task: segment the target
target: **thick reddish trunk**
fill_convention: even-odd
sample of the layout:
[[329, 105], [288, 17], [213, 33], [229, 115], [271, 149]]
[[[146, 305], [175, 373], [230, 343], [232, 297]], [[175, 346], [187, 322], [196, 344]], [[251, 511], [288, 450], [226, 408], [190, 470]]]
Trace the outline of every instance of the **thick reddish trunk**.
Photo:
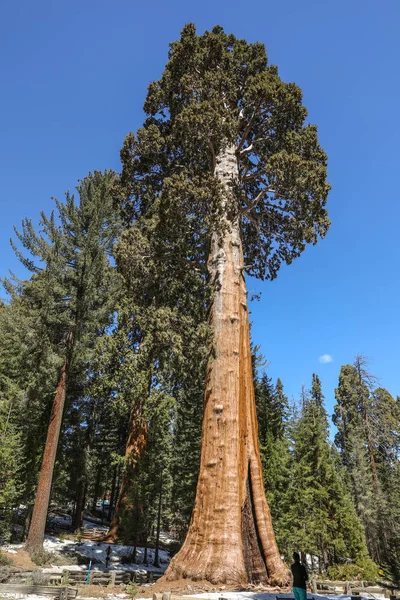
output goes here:
[[288, 579], [288, 572], [279, 554], [272, 526], [270, 513], [265, 497], [259, 448], [251, 359], [247, 299], [239, 218], [235, 214], [231, 184], [237, 180], [237, 165], [234, 147], [229, 147], [217, 161], [216, 174], [226, 188], [225, 221], [222, 232], [213, 235], [209, 260], [209, 269], [214, 288], [213, 302], [210, 314], [210, 324], [214, 333], [214, 351], [207, 367], [200, 470], [195, 503], [190, 526], [182, 549], [172, 560], [165, 576], [167, 580], [186, 578], [197, 580], [204, 579], [214, 583], [244, 584], [248, 582], [285, 583]]
[[129, 435], [126, 447], [125, 460], [125, 466], [121, 478], [121, 483], [118, 498], [116, 504], [113, 518], [111, 522], [109, 530], [104, 540], [108, 542], [115, 542], [129, 537], [129, 531], [125, 531], [124, 522], [126, 514], [132, 512], [133, 506], [129, 497], [129, 493], [133, 485], [137, 462], [142, 454], [146, 440], [146, 424], [141, 413], [141, 409], [134, 408], [132, 412], [130, 420]]
[[36, 495], [34, 507], [27, 540], [24, 548], [30, 553], [40, 551], [43, 547], [43, 543], [52, 483], [53, 474], [62, 420], [65, 401], [67, 385], [67, 381], [73, 342], [73, 336], [71, 331], [68, 336], [67, 343], [66, 357], [59, 376], [47, 433], [47, 437]]

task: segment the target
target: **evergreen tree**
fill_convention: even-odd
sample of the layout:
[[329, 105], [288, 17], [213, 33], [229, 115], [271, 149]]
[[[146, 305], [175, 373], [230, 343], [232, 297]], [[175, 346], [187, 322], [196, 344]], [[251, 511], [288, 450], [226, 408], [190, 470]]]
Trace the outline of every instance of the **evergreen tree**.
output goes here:
[[113, 269], [108, 261], [116, 231], [110, 224], [112, 213], [110, 187], [115, 175], [111, 172], [101, 173], [95, 172], [83, 180], [77, 188], [80, 197], [79, 204], [75, 203], [74, 196], [67, 193], [65, 203], [56, 202], [58, 224], [54, 213], [48, 218], [42, 212], [40, 223], [41, 231], [36, 233], [30, 219], [24, 219], [21, 232], [16, 231], [19, 240], [24, 248], [30, 252], [32, 258], [27, 258], [14, 246], [17, 255], [25, 266], [33, 273], [29, 285], [36, 302], [41, 328], [51, 332], [52, 341], [62, 348], [55, 392], [34, 509], [26, 547], [32, 553], [42, 547], [53, 474], [61, 426], [68, 381], [72, 370], [72, 359], [85, 361], [93, 339], [109, 320], [113, 309], [110, 294], [110, 281]]
[[368, 557], [361, 525], [357, 517], [349, 495], [337, 469], [329, 440], [328, 420], [324, 406], [320, 380], [314, 373], [310, 393], [303, 392], [303, 405], [301, 415], [294, 429], [293, 477], [289, 494], [288, 511], [286, 515], [288, 536], [288, 551], [296, 547], [319, 558], [319, 568], [323, 569], [336, 562], [344, 562], [348, 559], [363, 561]]
[[[21, 497], [21, 482], [22, 450], [21, 435], [18, 427], [19, 423], [18, 415], [22, 403], [21, 392], [12, 377], [13, 365], [9, 363], [10, 354], [0, 352], [0, 540], [9, 542], [12, 531], [14, 512]], [[0, 331], [4, 336], [16, 313], [15, 309], [0, 303]], [[3, 337], [1, 350], [6, 350]], [[7, 370], [5, 361], [8, 361]]]
[[[198, 268], [204, 282], [207, 272], [212, 290], [212, 299], [209, 305], [209, 323], [213, 332], [213, 347], [207, 367], [201, 463], [193, 518], [183, 548], [170, 565], [166, 578], [190, 577], [236, 583], [246, 580], [280, 582], [288, 578], [277, 548], [264, 492], [257, 436], [244, 267], [260, 278], [274, 278], [282, 261], [289, 263], [303, 251], [307, 243], [316, 243], [329, 227], [325, 206], [329, 186], [326, 182], [326, 156], [318, 144], [316, 128], [305, 124], [306, 111], [301, 102], [301, 92], [296, 85], [282, 83], [275, 66], [268, 66], [264, 47], [225, 34], [220, 26], [198, 37], [192, 24], [182, 30], [181, 39], [171, 45], [168, 63], [160, 80], [150, 85], [145, 107], [148, 117], [138, 135], [128, 135], [121, 153], [123, 162], [120, 196], [123, 215], [135, 219], [138, 212], [158, 216], [160, 238], [163, 242], [163, 261], [168, 249], [175, 254], [174, 268], [182, 257], [180, 274], [184, 265]], [[176, 285], [179, 275], [169, 281]]]
[[361, 362], [357, 361], [356, 365], [345, 365], [341, 368], [338, 388], [334, 391], [337, 403], [334, 409], [333, 422], [338, 427], [338, 432], [335, 437], [335, 442], [339, 449], [343, 463], [348, 474], [349, 485], [356, 508], [358, 514], [364, 527], [369, 551], [373, 559], [378, 562], [382, 560], [378, 530], [378, 487], [375, 460], [371, 443], [369, 423], [370, 393], [363, 375]]
[[287, 511], [288, 492], [292, 473], [292, 459], [290, 449], [290, 414], [288, 400], [284, 393], [282, 381], [278, 378], [274, 387], [270, 378], [265, 374], [255, 382], [255, 395], [259, 428], [260, 449], [266, 495], [271, 510], [278, 546], [283, 553], [287, 547], [287, 537], [286, 524], [284, 516]]

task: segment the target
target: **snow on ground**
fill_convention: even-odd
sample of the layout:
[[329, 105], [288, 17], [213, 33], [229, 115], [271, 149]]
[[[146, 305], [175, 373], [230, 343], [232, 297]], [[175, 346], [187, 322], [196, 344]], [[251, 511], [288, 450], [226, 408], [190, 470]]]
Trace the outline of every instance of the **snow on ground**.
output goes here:
[[[159, 567], [153, 566], [155, 549], [148, 549], [147, 554], [148, 565], [143, 563], [144, 555], [144, 548], [138, 547], [136, 551], [136, 563], [127, 563], [123, 561], [124, 556], [127, 558], [132, 555], [134, 548], [129, 546], [85, 540], [80, 543], [72, 539], [62, 539], [52, 536], [45, 535], [44, 548], [46, 551], [55, 553], [58, 558], [57, 563], [61, 562], [59, 557], [83, 557], [88, 561], [93, 560], [92, 570], [105, 570], [106, 554], [107, 546], [111, 547], [110, 561], [108, 570], [140, 571], [144, 573], [147, 571], [154, 571], [158, 572], [163, 571], [167, 568], [170, 559], [169, 552], [159, 549]], [[65, 569], [79, 571], [87, 571], [88, 564], [69, 564], [67, 559], [65, 565], [51, 565], [43, 569], [44, 572], [61, 572]], [[23, 544], [11, 545], [3, 546], [2, 550], [8, 553], [15, 554], [19, 548], [23, 548]]]
[[[153, 567], [155, 549], [148, 549], [147, 555], [148, 565], [143, 565], [144, 552], [144, 548], [137, 548], [136, 555], [136, 563], [129, 563], [121, 562], [121, 558], [131, 556], [134, 550], [133, 546], [129, 546], [92, 541], [84, 541], [80, 543], [70, 539], [61, 539], [51, 536], [46, 536], [44, 543], [45, 550], [56, 553], [61, 556], [67, 554], [79, 555], [96, 562], [93, 566], [94, 569], [104, 569], [106, 560], [106, 551], [109, 545], [111, 549], [109, 570], [120, 570], [135, 571], [139, 570], [154, 571], [165, 571], [170, 559], [169, 553], [163, 550], [159, 549], [159, 557], [160, 567]], [[73, 566], [77, 570], [87, 570], [87, 565], [76, 565], [65, 567], [71, 570]], [[63, 567], [57, 567], [62, 571]], [[49, 571], [54, 567], [50, 569], [44, 569]], [[96, 564], [98, 560], [100, 564]]]
[[49, 600], [49, 596], [41, 596], [33, 594], [27, 595], [22, 594], [18, 594], [2, 593], [1, 595], [1, 599], [9, 599], [7, 598], [18, 600]]
[[[200, 599], [217, 600], [276, 600], [276, 598], [294, 598], [293, 593], [286, 593], [282, 594], [276, 593], [252, 592], [250, 591], [244, 592], [219, 592], [211, 593], [207, 592], [199, 594], [190, 595], [191, 599], [195, 597]], [[350, 595], [333, 595], [326, 596], [319, 594], [312, 594], [308, 591], [307, 595], [310, 599], [312, 597], [321, 600], [350, 600]], [[384, 595], [378, 594], [366, 594], [361, 597], [360, 595], [360, 600], [363, 598], [369, 598], [373, 599], [376, 598], [377, 600], [384, 599]], [[145, 600], [137, 598], [136, 600]]]
[[[293, 598], [293, 594], [284, 594], [257, 592], [218, 592], [214, 593], [206, 593], [190, 595], [190, 598], [195, 598], [213, 600], [274, 600], [281, 598]], [[2, 599], [7, 598], [18, 600], [48, 600], [48, 597], [35, 595], [11, 594], [7, 593], [2, 595]], [[314, 597], [320, 600], [349, 600], [351, 596], [341, 595], [333, 595], [325, 596], [317, 594], [312, 594], [308, 593], [309, 597]], [[123, 592], [119, 594], [111, 594], [107, 595], [107, 600], [120, 600], [127, 597]], [[362, 598], [384, 598], [384, 596], [378, 595], [365, 594]], [[85, 597], [85, 600], [98, 600], [98, 598], [89, 598]], [[142, 598], [137, 598], [134, 600], [149, 600]], [[185, 599], [186, 595], [181, 598]]]

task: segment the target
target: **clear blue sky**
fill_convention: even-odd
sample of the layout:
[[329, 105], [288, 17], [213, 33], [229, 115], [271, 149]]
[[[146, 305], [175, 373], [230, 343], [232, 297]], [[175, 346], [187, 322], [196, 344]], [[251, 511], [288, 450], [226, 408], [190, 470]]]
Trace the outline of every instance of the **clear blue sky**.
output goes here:
[[[265, 42], [271, 63], [278, 64], [282, 78], [301, 85], [311, 121], [318, 124], [321, 142], [329, 155], [329, 177], [333, 187], [329, 201], [332, 228], [324, 241], [307, 251], [271, 283], [249, 282], [250, 290], [263, 290], [261, 301], [252, 305], [253, 336], [270, 362], [270, 375], [282, 378], [288, 395], [297, 395], [303, 383], [308, 385], [313, 371], [322, 377], [329, 412], [334, 404], [333, 392], [341, 364], [351, 361], [357, 351], [370, 356], [373, 371], [393, 394], [400, 394], [399, 367], [399, 317], [400, 211], [399, 194], [400, 0], [254, 0], [242, 3], [236, 0], [155, 0], [144, 2], [129, 0], [2, 0], [0, 7], [1, 92], [0, 97], [0, 275], [5, 275], [9, 267], [22, 274], [8, 242], [14, 224], [19, 225], [24, 215], [36, 218], [40, 210], [51, 210], [51, 195], [60, 197], [91, 169], [119, 168], [119, 149], [127, 132], [136, 129], [143, 120], [142, 106], [149, 81], [159, 77], [167, 58], [168, 42], [177, 38], [183, 25], [192, 20], [200, 32], [218, 23], [241, 38]], [[329, 353], [334, 361], [320, 365], [318, 356]]]

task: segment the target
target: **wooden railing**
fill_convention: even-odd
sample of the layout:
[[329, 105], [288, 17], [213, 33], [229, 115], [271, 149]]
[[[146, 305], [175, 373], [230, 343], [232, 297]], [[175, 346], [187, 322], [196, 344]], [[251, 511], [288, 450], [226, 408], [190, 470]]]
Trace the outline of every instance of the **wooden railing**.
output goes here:
[[[134, 571], [122, 570], [118, 570], [102, 571], [94, 569], [90, 571], [88, 583], [96, 585], [111, 586], [126, 584], [133, 581], [140, 585], [148, 583], [152, 583], [159, 579], [163, 574], [163, 572], [146, 571], [138, 570]], [[46, 571], [41, 573], [43, 578], [52, 585], [67, 585], [71, 583], [74, 585], [83, 585], [87, 582], [88, 574], [87, 570], [78, 571], [65, 569], [62, 572], [58, 571]], [[34, 571], [15, 571], [10, 573], [9, 581], [10, 585], [19, 584], [27, 584], [32, 581]]]
[[388, 598], [395, 597], [400, 595], [400, 590], [395, 590], [388, 587], [381, 586], [369, 581], [351, 580], [353, 581], [322, 580], [311, 578], [310, 585], [312, 593], [317, 594], [317, 593], [325, 595], [342, 593], [342, 594], [358, 596], [366, 593], [371, 594], [381, 594]]
[[76, 598], [78, 592], [77, 588], [34, 585], [4, 584], [0, 584], [0, 596], [3, 594], [17, 594], [30, 595], [32, 594], [40, 596], [47, 596], [61, 600], [72, 600]]

